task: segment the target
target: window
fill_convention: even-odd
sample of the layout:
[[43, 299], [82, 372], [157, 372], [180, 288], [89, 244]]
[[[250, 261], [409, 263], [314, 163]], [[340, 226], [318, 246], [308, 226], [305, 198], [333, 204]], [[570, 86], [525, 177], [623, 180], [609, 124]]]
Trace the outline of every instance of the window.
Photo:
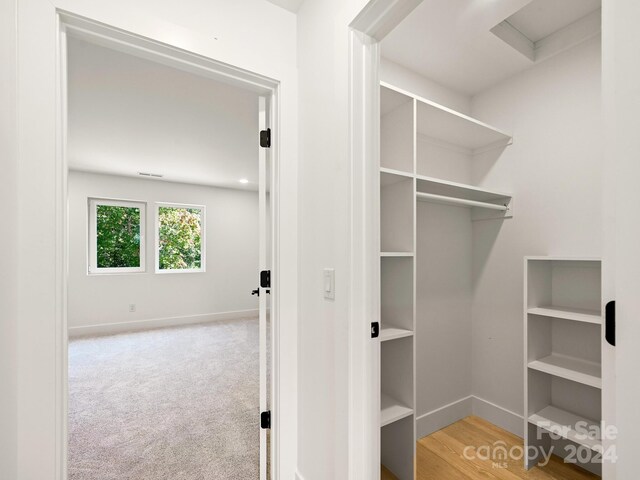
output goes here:
[[145, 271], [145, 203], [115, 200], [89, 199], [89, 273], [93, 274], [104, 273], [129, 273]]
[[156, 214], [156, 269], [157, 273], [182, 272], [205, 272], [205, 261], [204, 248], [205, 238], [204, 222], [205, 206], [158, 204]]

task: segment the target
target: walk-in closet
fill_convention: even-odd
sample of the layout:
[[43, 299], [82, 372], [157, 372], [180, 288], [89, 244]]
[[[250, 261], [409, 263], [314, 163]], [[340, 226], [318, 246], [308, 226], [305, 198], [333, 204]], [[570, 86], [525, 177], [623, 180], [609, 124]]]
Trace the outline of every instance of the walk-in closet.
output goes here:
[[[379, 124], [380, 316], [380, 458], [384, 478], [504, 478], [479, 476], [433, 476], [434, 462], [447, 462], [450, 454], [458, 460], [464, 455], [438, 437], [445, 429], [470, 416], [522, 439], [517, 469], [548, 468], [541, 464], [547, 452], [568, 461], [575, 478], [591, 478], [606, 469], [607, 439], [601, 439], [600, 428], [609, 415], [608, 364], [602, 361], [606, 343], [602, 285], [602, 194], [603, 146], [601, 96], [601, 8], [599, 0], [425, 0], [381, 41]], [[490, 468], [516, 469], [498, 458]], [[437, 442], [442, 451], [420, 449]], [[479, 466], [470, 458], [470, 470]]]

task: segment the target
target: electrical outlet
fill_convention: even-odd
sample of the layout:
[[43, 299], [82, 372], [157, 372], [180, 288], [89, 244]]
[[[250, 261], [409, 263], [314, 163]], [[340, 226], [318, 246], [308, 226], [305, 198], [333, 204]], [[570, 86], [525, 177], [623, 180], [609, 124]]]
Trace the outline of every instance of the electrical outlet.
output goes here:
[[136, 312], [136, 304], [129, 304], [129, 312], [132, 313]]

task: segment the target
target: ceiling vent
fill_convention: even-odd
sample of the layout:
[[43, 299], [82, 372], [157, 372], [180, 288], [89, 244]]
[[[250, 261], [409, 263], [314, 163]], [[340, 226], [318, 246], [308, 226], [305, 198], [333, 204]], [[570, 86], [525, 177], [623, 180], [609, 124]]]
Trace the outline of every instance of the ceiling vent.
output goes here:
[[164, 176], [165, 175], [152, 173], [144, 172], [138, 172], [139, 177], [140, 176], [154, 178], [163, 178]]
[[601, 0], [533, 0], [524, 7], [491, 29], [492, 33], [533, 62], [541, 61], [581, 43], [601, 33]]

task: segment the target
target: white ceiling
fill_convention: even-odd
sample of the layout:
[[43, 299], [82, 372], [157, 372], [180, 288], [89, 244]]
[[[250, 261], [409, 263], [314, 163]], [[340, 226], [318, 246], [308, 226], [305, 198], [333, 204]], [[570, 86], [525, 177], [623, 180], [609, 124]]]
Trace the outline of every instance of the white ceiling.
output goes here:
[[271, 3], [281, 7], [293, 13], [297, 13], [304, 0], [266, 0]]
[[536, 42], [561, 29], [579, 19], [601, 8], [601, 0], [534, 0], [522, 9], [507, 19], [510, 24], [518, 30], [532, 42]]
[[530, 67], [535, 63], [492, 33], [491, 29], [516, 13], [515, 22], [532, 41], [564, 27], [599, 7], [600, 0], [534, 0], [532, 5], [530, 0], [425, 0], [404, 21], [382, 41], [382, 55], [390, 60], [461, 93], [474, 95], [503, 80]]
[[[68, 160], [71, 169], [131, 176], [144, 172], [163, 175], [163, 180], [246, 189], [257, 189], [258, 135], [258, 94], [77, 39], [69, 38], [68, 79]], [[238, 183], [241, 178], [249, 179], [246, 185]]]

